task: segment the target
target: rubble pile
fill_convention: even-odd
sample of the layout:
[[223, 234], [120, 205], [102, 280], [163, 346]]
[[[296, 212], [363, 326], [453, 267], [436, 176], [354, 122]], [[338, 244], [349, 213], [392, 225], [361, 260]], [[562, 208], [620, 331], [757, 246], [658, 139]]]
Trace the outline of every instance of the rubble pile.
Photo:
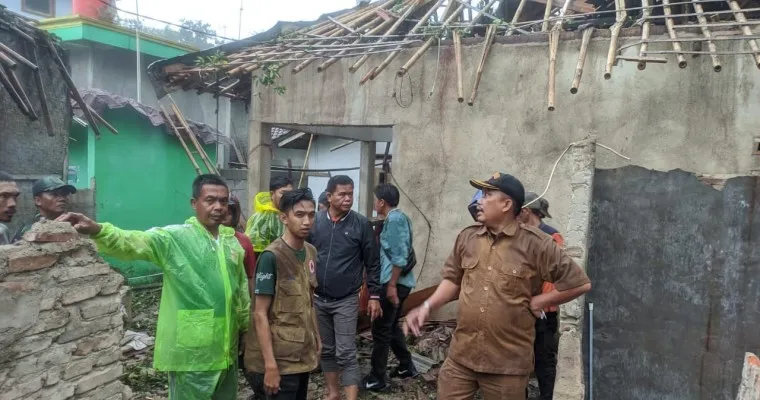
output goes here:
[[36, 223], [24, 236], [24, 240], [14, 245], [0, 246], [0, 367], [0, 398], [6, 400], [23, 399], [95, 399], [118, 400], [131, 398], [131, 391], [118, 380], [124, 372], [120, 360], [123, 323], [120, 309], [123, 292], [123, 277], [112, 270], [98, 255], [94, 243], [81, 237], [67, 224], [52, 222]]

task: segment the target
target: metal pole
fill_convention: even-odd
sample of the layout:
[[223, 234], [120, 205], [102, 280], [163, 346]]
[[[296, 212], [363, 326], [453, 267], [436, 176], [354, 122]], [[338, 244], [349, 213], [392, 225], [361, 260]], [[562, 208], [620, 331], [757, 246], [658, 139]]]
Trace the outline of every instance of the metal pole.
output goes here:
[[241, 39], [242, 25], [243, 4], [243, 2], [245, 0], [241, 0], [240, 2], [239, 21], [239, 28], [238, 37], [239, 41]]
[[141, 62], [140, 39], [140, 23], [139, 8], [138, 4], [139, 0], [135, 0], [135, 11], [137, 22], [135, 26], [136, 50], [136, 72], [137, 94], [137, 102], [140, 103], [141, 101]]
[[589, 313], [589, 400], [593, 400], [593, 303], [588, 303]]

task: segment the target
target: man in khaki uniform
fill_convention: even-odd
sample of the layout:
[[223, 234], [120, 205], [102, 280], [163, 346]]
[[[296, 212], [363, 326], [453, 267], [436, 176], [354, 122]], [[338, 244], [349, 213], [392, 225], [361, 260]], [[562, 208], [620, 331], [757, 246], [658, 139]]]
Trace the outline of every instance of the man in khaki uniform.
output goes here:
[[313, 246], [305, 242], [315, 218], [315, 201], [309, 189], [298, 189], [284, 194], [280, 203], [280, 218], [285, 228], [283, 236], [272, 243], [261, 253], [257, 266], [255, 284], [254, 329], [250, 329], [246, 339], [245, 359], [246, 373], [257, 395], [262, 399], [293, 400], [306, 400], [310, 372], [317, 367], [320, 343], [313, 303], [313, 290], [316, 286], [315, 267], [317, 252]]
[[[480, 191], [476, 217], [479, 223], [464, 229], [459, 235], [442, 271], [443, 280], [433, 295], [407, 315], [405, 329], [416, 335], [433, 310], [459, 297], [457, 324], [446, 360], [439, 374], [438, 385], [438, 400], [473, 399], [479, 388], [484, 400], [526, 400], [525, 388], [534, 363], [533, 346], [536, 319], [542, 317], [544, 308], [558, 305], [574, 299], [590, 290], [591, 284], [584, 271], [547, 235], [537, 228], [519, 223], [517, 219], [525, 199], [524, 189], [520, 181], [510, 175], [498, 173], [486, 181], [470, 180], [471, 185]], [[556, 289], [549, 293], [541, 293], [542, 282], [553, 282]]]

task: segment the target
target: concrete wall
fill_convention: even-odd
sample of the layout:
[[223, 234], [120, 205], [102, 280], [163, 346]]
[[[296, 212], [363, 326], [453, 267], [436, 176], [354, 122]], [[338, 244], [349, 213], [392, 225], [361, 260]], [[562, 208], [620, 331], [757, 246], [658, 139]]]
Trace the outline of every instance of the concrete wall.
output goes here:
[[[611, 81], [602, 78], [609, 40], [596, 39], [591, 42], [579, 95], [568, 93], [577, 62], [579, 40], [563, 35], [558, 53], [556, 112], [546, 111], [547, 68], [549, 51], [547, 43], [495, 44], [486, 66], [474, 107], [456, 102], [456, 71], [452, 47], [443, 47], [439, 63], [435, 48], [425, 54], [409, 72], [414, 100], [408, 108], [400, 108], [393, 98], [395, 73], [414, 51], [403, 51], [379, 77], [362, 86], [357, 82], [368, 70], [381, 62], [384, 55], [374, 55], [353, 75], [347, 70], [355, 59], [340, 61], [321, 74], [311, 67], [296, 75], [284, 72], [283, 83], [288, 89], [283, 97], [266, 92], [254, 104], [251, 141], [258, 143], [259, 123], [279, 123], [374, 126], [393, 125], [394, 143], [394, 177], [411, 198], [402, 198], [401, 206], [414, 218], [417, 259], [427, 258], [418, 287], [423, 288], [440, 281], [439, 269], [452, 247], [457, 232], [472, 221], [465, 207], [473, 193], [468, 178], [489, 176], [495, 171], [510, 172], [521, 178], [527, 188], [540, 192], [547, 182], [553, 163], [570, 142], [579, 140], [594, 131], [601, 142], [633, 158], [631, 163], [662, 170], [680, 168], [691, 171], [719, 173], [746, 173], [759, 167], [751, 144], [760, 125], [757, 92], [760, 76], [750, 57], [723, 58], [723, 72], [713, 73], [709, 57], [689, 58], [689, 67], [683, 71], [673, 63], [648, 65], [645, 71], [638, 71], [635, 64], [622, 62], [614, 69]], [[555, 219], [548, 222], [560, 228], [567, 226], [570, 185], [568, 161], [561, 162], [547, 195]], [[477, 44], [463, 46], [465, 90], [468, 94], [483, 46]], [[600, 148], [596, 167], [612, 169], [627, 162]], [[409, 204], [412, 199], [432, 223], [430, 249], [424, 249], [428, 233], [421, 215]], [[253, 175], [261, 168], [253, 158], [249, 163]], [[721, 50], [741, 44], [721, 42]], [[621, 44], [631, 43], [639, 38], [622, 39]], [[427, 94], [435, 86], [432, 98]]]
[[[53, 124], [54, 136], [49, 136], [42, 118], [41, 102], [31, 70], [20, 65], [15, 72], [36, 112], [40, 119], [34, 122], [19, 111], [15, 103], [4, 88], [0, 88], [0, 170], [4, 170], [18, 178], [22, 193], [17, 213], [12, 225], [15, 230], [26, 220], [31, 218], [36, 210], [32, 200], [31, 187], [33, 181], [44, 175], [55, 175], [64, 178], [65, 160], [72, 113], [67, 94], [67, 88], [58, 69], [52, 60], [50, 50], [40, 46], [38, 50], [38, 61]], [[24, 41], [0, 28], [0, 41], [21, 54], [28, 56]]]
[[747, 176], [727, 179], [721, 191], [685, 171], [661, 172], [630, 166], [611, 170], [598, 170], [595, 177], [588, 265], [588, 271], [595, 288], [586, 298], [594, 304], [594, 397], [601, 399], [637, 400], [642, 399], [684, 400], [700, 399], [734, 400], [741, 378], [741, 368], [745, 353], [760, 348], [760, 299], [756, 294], [760, 292], [760, 235], [760, 210], [757, 197], [760, 178]]
[[79, 236], [70, 225], [59, 223], [35, 224], [20, 245], [0, 246], [0, 363], [0, 398], [5, 400], [26, 399], [96, 399], [119, 400], [131, 398], [130, 390], [119, 381], [123, 371], [120, 360], [123, 323], [120, 311], [123, 279], [98, 257], [94, 243]]
[[[78, 88], [96, 88], [130, 98], [137, 99], [136, 52], [90, 43], [69, 43], [65, 45], [70, 51], [73, 78]], [[219, 98], [219, 112], [218, 125], [216, 116], [217, 101], [209, 94], [198, 95], [193, 91], [172, 93], [172, 96], [185, 117], [197, 122], [201, 122], [218, 129], [227, 136], [233, 130], [247, 132], [247, 116], [244, 108], [239, 104], [234, 107], [235, 119], [231, 120], [231, 107], [230, 100], [226, 98]], [[147, 65], [159, 59], [143, 54], [141, 62], [142, 67], [141, 82], [141, 103], [155, 107], [160, 105], [146, 71]], [[220, 161], [226, 166], [228, 159], [226, 146], [220, 146]]]
[[[49, 18], [51, 17], [41, 16], [41, 15], [23, 12], [21, 7], [23, 0], [4, 0], [2, 4], [10, 10], [17, 13], [29, 18], [36, 19], [40, 19]], [[54, 0], [55, 4], [55, 13], [54, 17], [60, 17], [70, 15], [72, 14], [72, 0]]]

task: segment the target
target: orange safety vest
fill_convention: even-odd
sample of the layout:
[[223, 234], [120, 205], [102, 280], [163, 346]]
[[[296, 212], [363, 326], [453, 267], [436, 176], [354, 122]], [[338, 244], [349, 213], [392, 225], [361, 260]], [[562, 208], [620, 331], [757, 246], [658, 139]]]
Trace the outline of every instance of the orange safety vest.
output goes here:
[[[564, 239], [560, 233], [554, 233], [552, 237], [557, 245], [564, 248]], [[548, 293], [554, 290], [555, 288], [554, 284], [549, 282], [544, 282], [542, 285], [542, 293]], [[543, 310], [546, 312], [558, 312], [558, 306], [552, 306]]]

